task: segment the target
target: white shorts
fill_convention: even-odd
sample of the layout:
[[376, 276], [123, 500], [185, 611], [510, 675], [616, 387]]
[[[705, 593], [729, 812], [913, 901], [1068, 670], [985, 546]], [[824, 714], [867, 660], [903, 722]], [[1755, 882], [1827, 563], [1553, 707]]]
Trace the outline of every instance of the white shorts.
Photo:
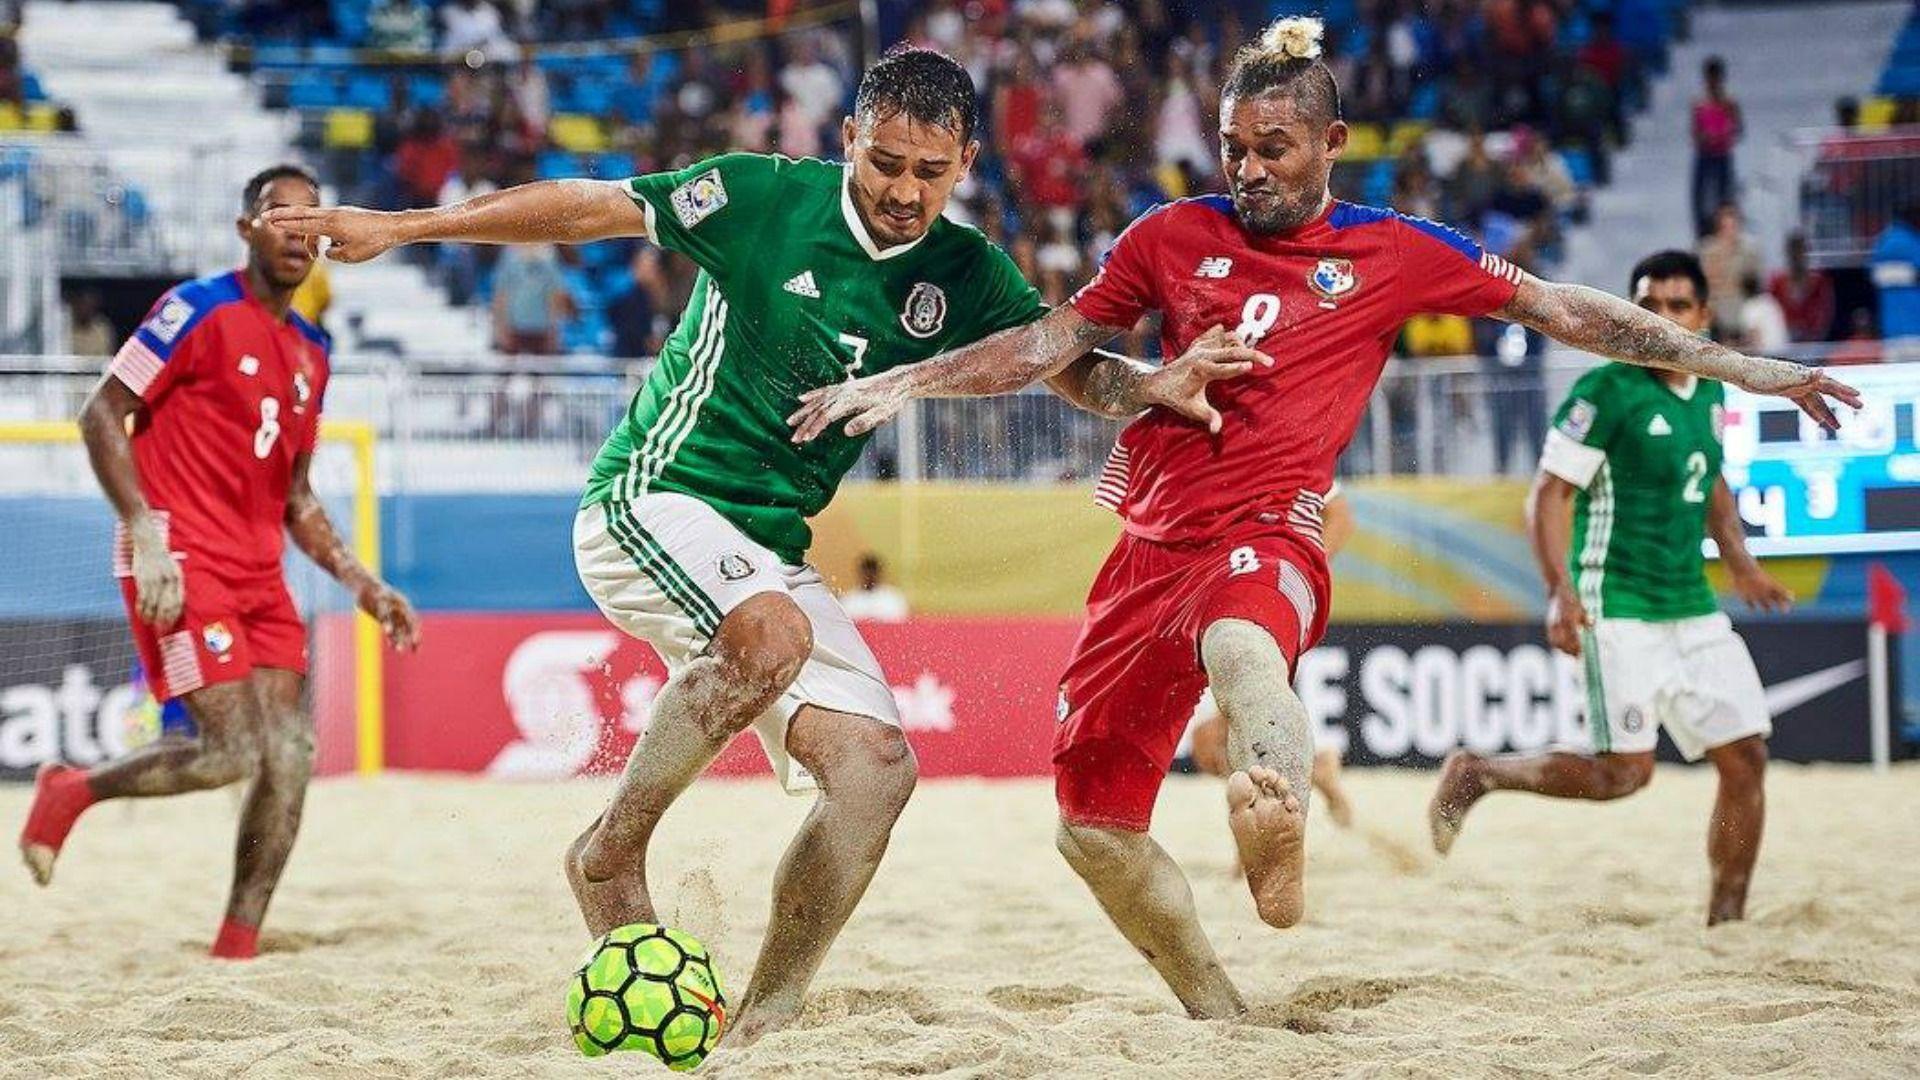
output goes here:
[[1698, 760], [1709, 750], [1754, 735], [1768, 737], [1772, 730], [1763, 686], [1747, 648], [1723, 612], [1678, 620], [1659, 621], [1601, 618], [1583, 637], [1583, 677], [1587, 693], [1588, 732], [1595, 752], [1633, 753], [1653, 751], [1657, 741], [1657, 726], [1664, 726], [1681, 754], [1689, 761]]
[[704, 502], [678, 493], [650, 493], [631, 503], [590, 505], [578, 511], [574, 528], [575, 563], [582, 583], [605, 616], [619, 629], [652, 645], [672, 673], [703, 653], [724, 616], [753, 596], [769, 591], [788, 595], [808, 617], [813, 633], [813, 652], [793, 684], [753, 726], [774, 771], [788, 792], [798, 794], [818, 787], [808, 770], [788, 757], [785, 738], [793, 715], [804, 705], [871, 718], [899, 727], [896, 701], [875, 657], [818, 573], [809, 566], [784, 565], [771, 551], [751, 540]]

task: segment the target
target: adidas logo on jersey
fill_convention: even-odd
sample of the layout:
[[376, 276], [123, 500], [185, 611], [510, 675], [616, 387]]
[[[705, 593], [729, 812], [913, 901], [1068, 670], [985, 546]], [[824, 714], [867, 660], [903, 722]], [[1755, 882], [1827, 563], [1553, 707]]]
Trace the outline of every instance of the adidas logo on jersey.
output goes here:
[[1647, 436], [1666, 436], [1672, 434], [1672, 429], [1664, 414], [1656, 414], [1649, 423], [1647, 430]]
[[785, 282], [783, 286], [784, 291], [803, 297], [817, 299], [821, 297], [812, 274], [810, 270], [804, 271]]

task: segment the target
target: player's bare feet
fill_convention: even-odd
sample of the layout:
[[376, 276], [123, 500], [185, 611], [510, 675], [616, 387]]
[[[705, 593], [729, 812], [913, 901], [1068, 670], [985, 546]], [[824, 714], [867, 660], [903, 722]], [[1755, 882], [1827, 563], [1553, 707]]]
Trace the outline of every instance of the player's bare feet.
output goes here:
[[1351, 827], [1353, 820], [1353, 809], [1341, 781], [1341, 763], [1338, 754], [1331, 751], [1316, 752], [1312, 773], [1312, 785], [1321, 796], [1323, 805], [1336, 826], [1344, 829]]
[[1304, 862], [1305, 810], [1279, 773], [1261, 766], [1230, 775], [1227, 784], [1229, 821], [1246, 873], [1246, 879], [1263, 922], [1282, 929], [1296, 924], [1304, 914]]
[[658, 922], [645, 881], [645, 849], [636, 852], [629, 866], [608, 868], [612, 873], [589, 872], [589, 850], [599, 828], [597, 821], [570, 844], [564, 859], [565, 872], [589, 932], [597, 936], [624, 925]]
[[1430, 803], [1428, 813], [1431, 837], [1435, 850], [1443, 856], [1447, 854], [1457, 838], [1467, 811], [1488, 790], [1480, 771], [1481, 760], [1473, 754], [1457, 750], [1445, 760], [1436, 791]]
[[84, 771], [69, 766], [51, 763], [42, 766], [37, 774], [34, 800], [19, 840], [22, 857], [36, 883], [42, 886], [49, 885], [58, 854], [78, 817], [94, 801]]
[[722, 1046], [736, 1048], [751, 1045], [766, 1034], [789, 1027], [798, 1019], [804, 1001], [798, 994], [789, 999], [745, 1001], [723, 1036]]

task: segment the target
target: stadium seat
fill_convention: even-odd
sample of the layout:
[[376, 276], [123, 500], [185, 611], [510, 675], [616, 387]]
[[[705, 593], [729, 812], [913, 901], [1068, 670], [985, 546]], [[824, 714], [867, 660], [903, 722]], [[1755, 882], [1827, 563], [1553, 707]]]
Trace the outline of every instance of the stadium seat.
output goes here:
[[22, 88], [24, 100], [29, 103], [46, 101], [48, 97], [38, 76], [30, 72], [24, 72], [22, 76]]
[[545, 151], [536, 156], [536, 173], [539, 179], [560, 179], [577, 178], [584, 175], [587, 171], [573, 154], [563, 151]]
[[293, 76], [287, 83], [287, 104], [291, 109], [327, 109], [343, 103], [337, 82], [331, 75], [303, 72]]
[[1386, 151], [1386, 140], [1380, 125], [1368, 123], [1356, 123], [1351, 126], [1347, 148], [1344, 156], [1347, 160], [1359, 162], [1370, 161], [1381, 157]]
[[1419, 145], [1428, 132], [1430, 125], [1417, 121], [1401, 121], [1393, 126], [1387, 142], [1386, 152], [1396, 158], [1411, 147]]
[[354, 108], [384, 111], [391, 108], [393, 99], [390, 83], [390, 76], [384, 71], [364, 69], [349, 75], [341, 103]]
[[374, 143], [375, 127], [375, 113], [360, 109], [334, 109], [326, 114], [323, 136], [323, 145], [330, 149], [345, 150], [369, 149]]
[[596, 153], [606, 149], [608, 145], [607, 133], [597, 117], [579, 114], [559, 114], [551, 119], [548, 129], [549, 137], [554, 144], [562, 149], [578, 153]]
[[1862, 101], [1859, 119], [1860, 128], [1871, 131], [1883, 130], [1891, 125], [1897, 112], [1898, 104], [1894, 98], [1883, 96], [1873, 96]]
[[1571, 179], [1582, 188], [1592, 187], [1595, 182], [1595, 169], [1592, 157], [1586, 149], [1577, 147], [1560, 150], [1559, 154], [1566, 166]]

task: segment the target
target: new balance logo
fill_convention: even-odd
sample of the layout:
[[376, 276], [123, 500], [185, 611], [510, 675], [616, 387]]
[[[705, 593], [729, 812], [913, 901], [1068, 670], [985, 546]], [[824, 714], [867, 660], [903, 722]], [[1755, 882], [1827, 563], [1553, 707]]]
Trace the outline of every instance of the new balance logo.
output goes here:
[[1225, 279], [1230, 275], [1232, 264], [1232, 258], [1216, 256], [1205, 258], [1201, 261], [1194, 276], [1215, 279]]
[[1672, 434], [1672, 429], [1664, 414], [1656, 414], [1649, 423], [1647, 430], [1647, 436], [1666, 436]]
[[821, 296], [810, 270], [801, 273], [786, 281], [783, 286], [784, 291], [803, 297], [817, 299]]

